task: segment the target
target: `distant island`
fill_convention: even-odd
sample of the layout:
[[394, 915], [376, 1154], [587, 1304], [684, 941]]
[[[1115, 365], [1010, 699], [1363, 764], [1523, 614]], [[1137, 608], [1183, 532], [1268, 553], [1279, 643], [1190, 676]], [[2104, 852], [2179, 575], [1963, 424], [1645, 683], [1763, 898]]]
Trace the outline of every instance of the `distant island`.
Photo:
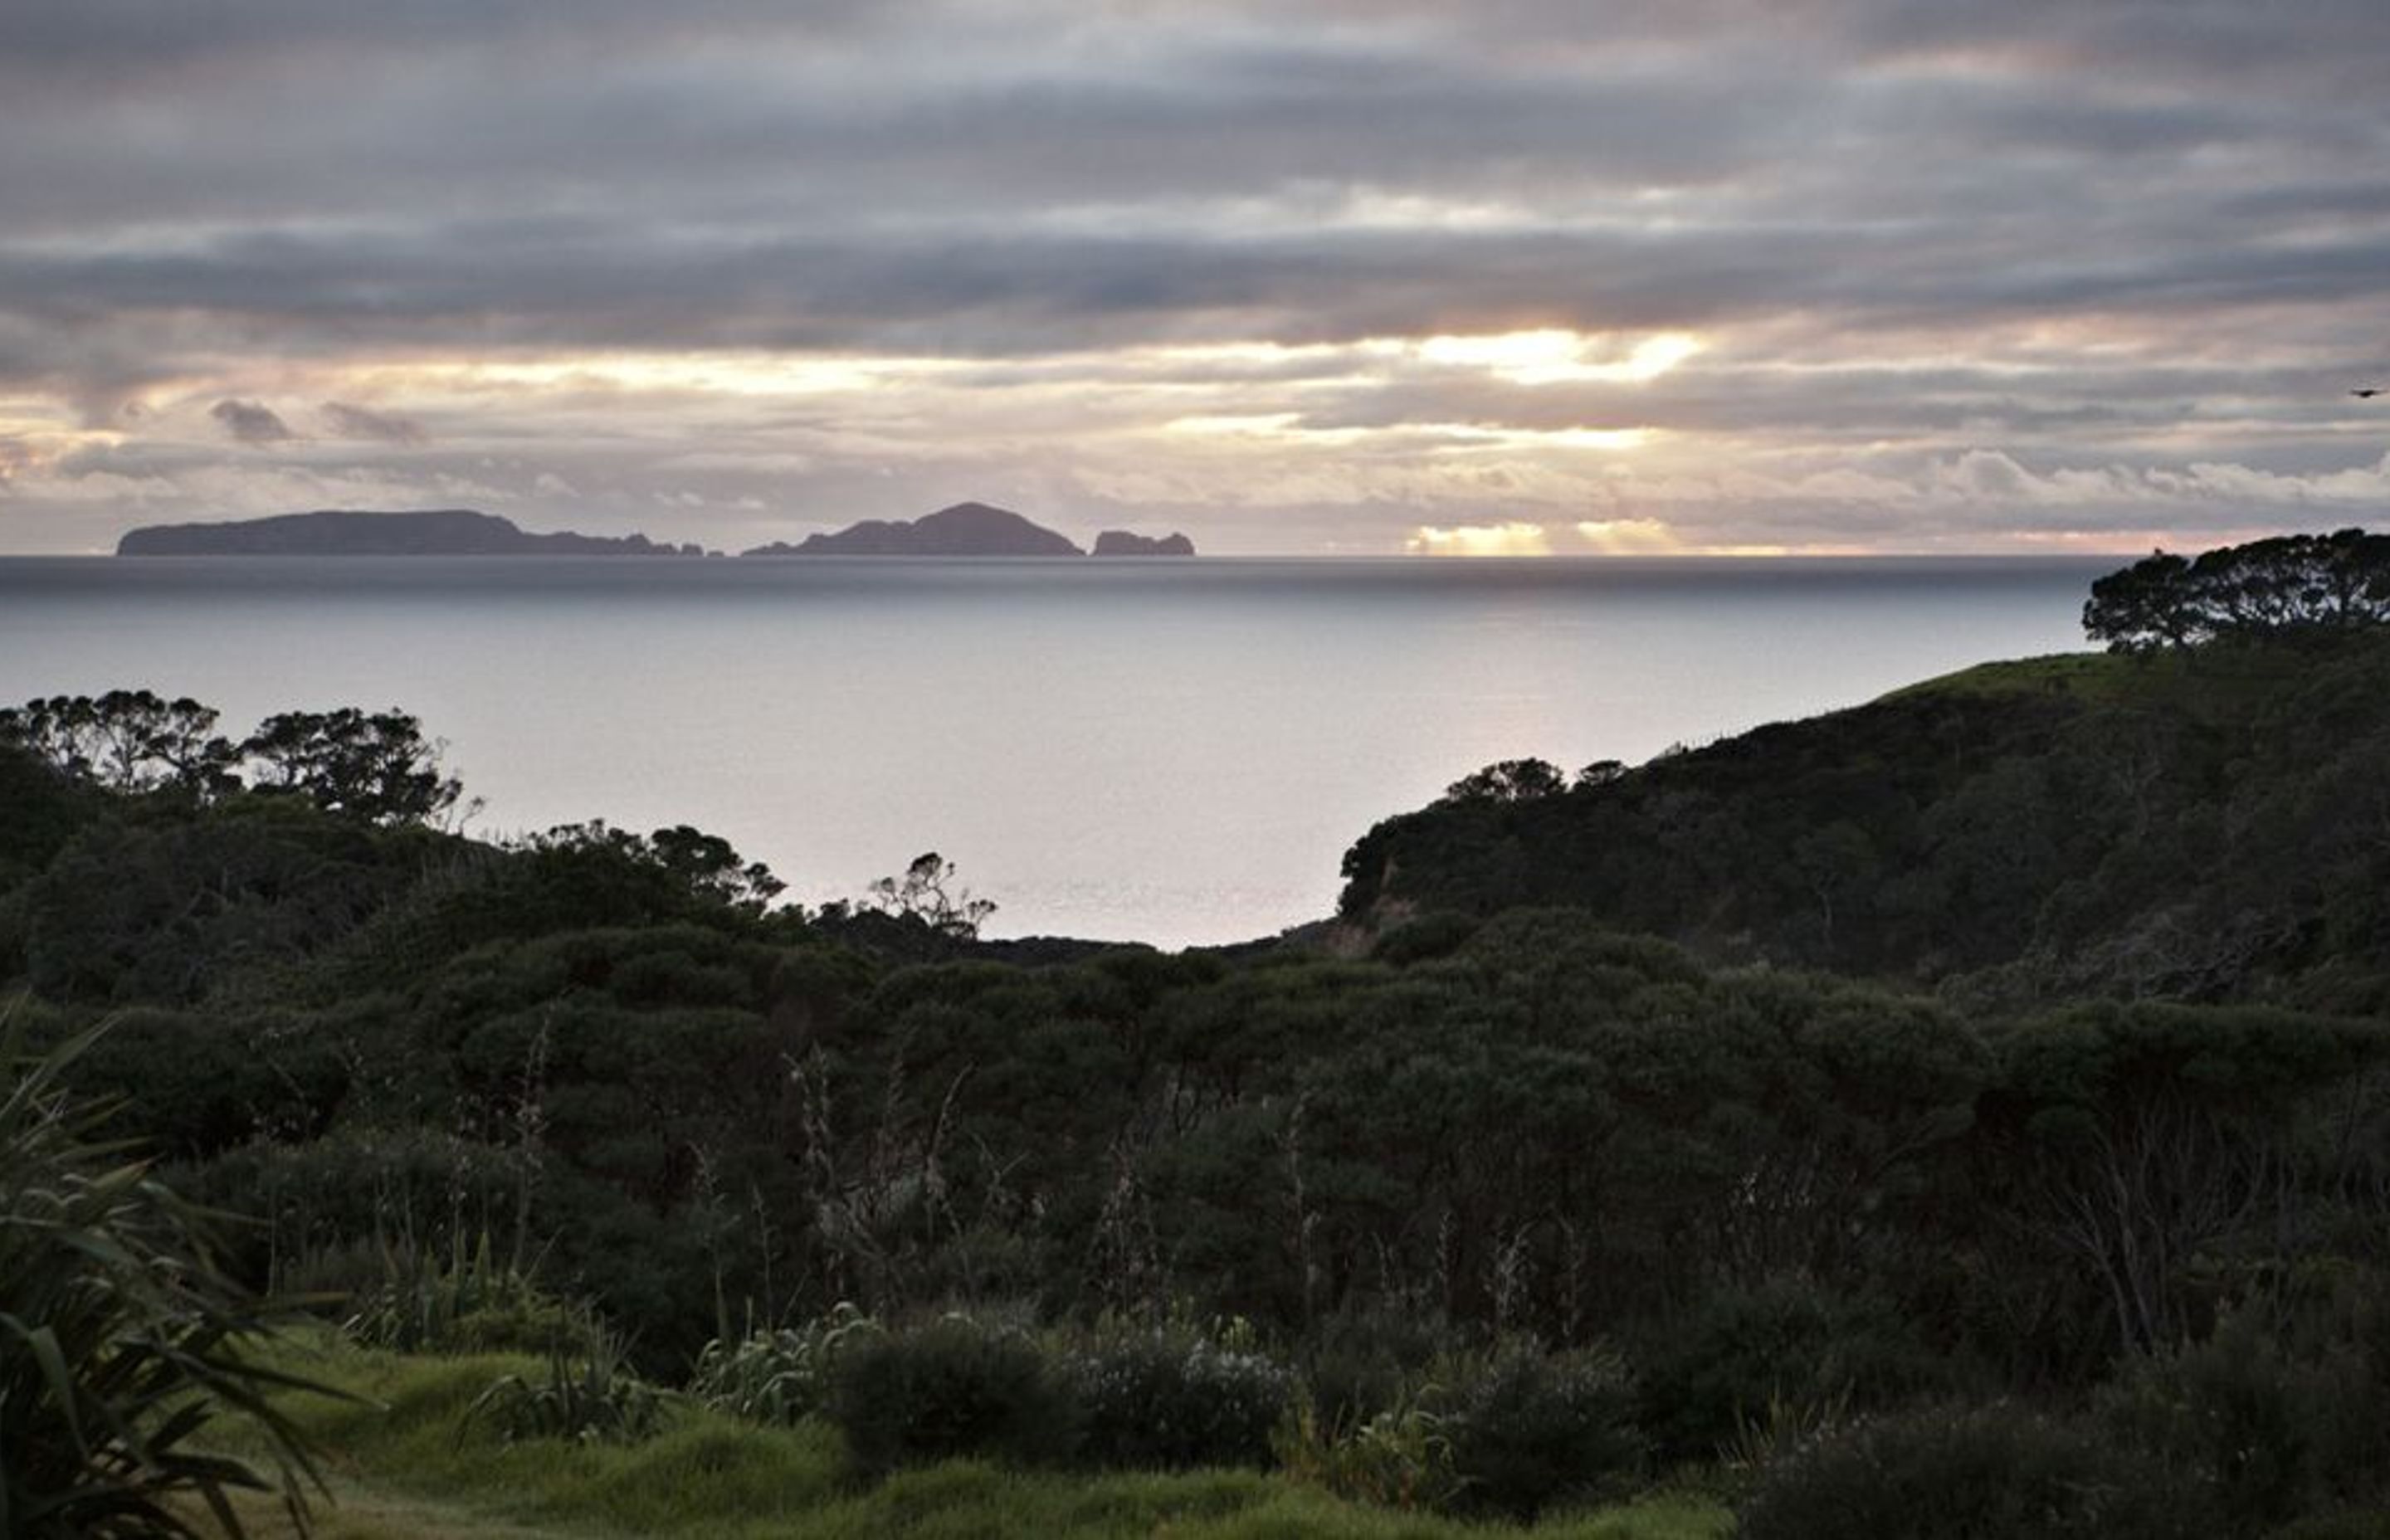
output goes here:
[[[740, 553], [748, 557], [822, 556], [983, 558], [991, 557], [1074, 557], [1087, 554], [1067, 537], [1012, 511], [974, 501], [946, 507], [915, 520], [864, 520], [834, 533], [812, 534], [798, 544], [776, 542]], [[1156, 539], [1111, 530], [1098, 537], [1096, 556], [1192, 556], [1193, 545], [1182, 533]]]
[[141, 527], [126, 533], [117, 544], [117, 556], [509, 556], [516, 555], [702, 556], [700, 545], [656, 543], [638, 533], [619, 537], [592, 536], [569, 532], [530, 533], [501, 517], [463, 509], [409, 511], [323, 510], [240, 520]]
[[[700, 545], [656, 542], [638, 533], [621, 537], [524, 531], [507, 519], [469, 509], [402, 511], [322, 510], [243, 520], [140, 527], [120, 537], [117, 556], [479, 556], [565, 555], [697, 557], [710, 554]], [[748, 557], [825, 556], [976, 558], [1084, 556], [1089, 554], [1067, 537], [1005, 508], [968, 501], [910, 521], [862, 520], [836, 533], [813, 534], [797, 544], [776, 542], [741, 552]], [[1157, 537], [1110, 529], [1097, 536], [1092, 555], [1102, 557], [1185, 557], [1196, 554], [1192, 542], [1181, 533]]]
[[1092, 554], [1098, 557], [1185, 557], [1196, 554], [1191, 541], [1181, 533], [1157, 538], [1123, 531], [1104, 531], [1098, 535]]

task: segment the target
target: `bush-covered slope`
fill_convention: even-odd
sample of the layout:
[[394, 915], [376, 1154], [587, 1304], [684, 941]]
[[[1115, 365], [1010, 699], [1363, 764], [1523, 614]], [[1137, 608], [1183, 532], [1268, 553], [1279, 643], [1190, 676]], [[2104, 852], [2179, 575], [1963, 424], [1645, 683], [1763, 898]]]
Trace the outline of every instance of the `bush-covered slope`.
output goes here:
[[[695, 829], [571, 828], [502, 848], [289, 787], [81, 779], [0, 756], [23, 798], [0, 808], [0, 980], [32, 1040], [111, 1020], [73, 1076], [193, 1199], [254, 1215], [225, 1257], [252, 1285], [348, 1291], [360, 1322], [494, 1321], [526, 1341], [569, 1314], [533, 1284], [585, 1300], [647, 1372], [677, 1378], [708, 1339], [863, 1308], [905, 1329], [951, 1309], [1064, 1331], [1155, 1326], [1263, 1343], [1311, 1395], [1309, 1429], [1278, 1456], [1333, 1489], [1402, 1493], [1440, 1448], [1512, 1481], [1446, 1495], [1514, 1511], [1739, 1444], [1792, 1451], [1775, 1521], [1875, 1457], [1876, 1443], [1814, 1444], [1833, 1424], [1942, 1397], [2116, 1398], [2150, 1454], [2150, 1490], [2207, 1493], [2252, 1442], [2209, 1414], [2244, 1405], [2293, 1435], [2326, 1399], [2367, 1431], [2342, 1447], [2278, 1440], [2285, 1478], [2249, 1496], [2241, 1528], [2376, 1493], [2390, 1377], [2390, 1027], [2266, 998], [2366, 1006], [2382, 973], [2384, 649], [2348, 644], [1990, 665], [1847, 712], [1567, 784], [1549, 766], [1501, 765], [1363, 842], [1352, 906], [1381, 923], [1363, 956], [1291, 943], [1202, 953], [983, 945], [938, 857], [922, 856], [880, 911], [769, 909], [770, 877]], [[2041, 1468], [2066, 1489], [2115, 1473], [2062, 1456], [2087, 1433], [1989, 1406], [1993, 1463], [1962, 1459], [1979, 1423], [1926, 1410], [1882, 1436], [1921, 1491], [2002, 1494]], [[966, 1344], [921, 1359], [921, 1385], [1019, 1364]], [[1867, 980], [1721, 958], [1825, 959]], [[1177, 1436], [1181, 1420], [1121, 1417], [1137, 1438]], [[1949, 981], [1942, 999], [1884, 979]]]
[[2390, 638], [2371, 635], [2208, 647], [2152, 656], [2070, 657], [1979, 668], [1825, 717], [1767, 727], [1625, 771], [1600, 770], [1559, 789], [1536, 776], [1476, 777], [1433, 806], [1380, 823], [1346, 856], [1343, 916], [1370, 927], [1438, 909], [1484, 915], [1520, 903], [1582, 905], [1619, 928], [1667, 935], [1716, 956], [1777, 960], [1946, 984], [1960, 998], [2011, 1005], [2088, 994], [2201, 999], [2270, 998], [2342, 1009], [2384, 1009], [2390, 995]]

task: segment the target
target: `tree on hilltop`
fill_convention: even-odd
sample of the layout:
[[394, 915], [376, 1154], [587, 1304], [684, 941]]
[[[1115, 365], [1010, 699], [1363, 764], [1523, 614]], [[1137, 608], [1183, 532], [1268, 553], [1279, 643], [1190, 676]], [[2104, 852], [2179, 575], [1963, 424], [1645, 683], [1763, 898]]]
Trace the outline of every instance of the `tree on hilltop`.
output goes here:
[[431, 824], [455, 809], [462, 798], [462, 784], [439, 765], [441, 744], [425, 738], [418, 717], [394, 710], [369, 713], [353, 708], [277, 713], [238, 743], [216, 733], [219, 712], [188, 698], [167, 699], [148, 690], [116, 689], [98, 696], [52, 696], [0, 710], [0, 743], [19, 747], [74, 780], [122, 794], [174, 793], [207, 803], [246, 789], [300, 794], [332, 814], [385, 825]]
[[662, 873], [685, 889], [691, 898], [750, 915], [762, 915], [787, 886], [762, 862], [746, 862], [727, 840], [687, 825], [676, 825], [642, 835], [598, 821], [558, 826], [519, 842], [525, 851], [610, 856], [628, 866]]
[[1448, 786], [1443, 801], [1454, 803], [1505, 803], [1534, 801], [1561, 793], [1567, 789], [1567, 777], [1557, 766], [1541, 759], [1526, 758], [1494, 763]]
[[2226, 639], [2345, 630], [2390, 623], [2390, 537], [2351, 528], [2325, 535], [2298, 533], [2218, 548], [2190, 558], [2162, 551], [2095, 582], [2081, 619], [2088, 637], [2120, 652], [2144, 652]]
[[115, 689], [97, 697], [62, 695], [31, 699], [21, 707], [0, 710], [0, 740], [18, 744], [67, 774], [122, 793], [176, 789], [204, 800], [238, 787], [238, 748], [215, 732], [219, 712], [187, 698], [168, 700], [148, 690]]
[[915, 858], [902, 878], [888, 877], [878, 879], [870, 886], [870, 900], [882, 914], [920, 920], [941, 934], [960, 940], [975, 939], [983, 924], [998, 907], [993, 901], [977, 898], [953, 881], [957, 868], [936, 852], [928, 852]]
[[240, 753], [263, 766], [255, 789], [302, 794], [328, 812], [383, 824], [431, 823], [456, 806], [463, 794], [460, 781], [441, 772], [438, 745], [425, 740], [418, 717], [396, 711], [367, 713], [352, 707], [327, 712], [289, 712], [267, 718], [240, 747]]

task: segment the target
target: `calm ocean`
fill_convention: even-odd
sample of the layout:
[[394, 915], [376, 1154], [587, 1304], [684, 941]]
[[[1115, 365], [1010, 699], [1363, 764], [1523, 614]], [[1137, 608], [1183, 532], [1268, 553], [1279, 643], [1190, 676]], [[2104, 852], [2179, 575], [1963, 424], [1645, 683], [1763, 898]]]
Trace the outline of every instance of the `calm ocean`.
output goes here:
[[990, 560], [516, 558], [0, 558], [0, 701], [138, 686], [217, 705], [235, 732], [276, 710], [349, 705], [415, 712], [485, 809], [469, 828], [496, 834], [596, 817], [636, 829], [694, 822], [770, 864], [804, 902], [853, 896], [930, 849], [956, 863], [964, 886], [998, 904], [990, 934], [1068, 933], [1184, 945], [1263, 936], [1330, 911], [1342, 853], [1378, 818], [1421, 804], [1484, 763], [1533, 754], [1572, 769], [1863, 701], [1894, 687], [1984, 660], [2080, 648], [2077, 615], [2089, 582], [2119, 558], [1437, 561], [1423, 559]]

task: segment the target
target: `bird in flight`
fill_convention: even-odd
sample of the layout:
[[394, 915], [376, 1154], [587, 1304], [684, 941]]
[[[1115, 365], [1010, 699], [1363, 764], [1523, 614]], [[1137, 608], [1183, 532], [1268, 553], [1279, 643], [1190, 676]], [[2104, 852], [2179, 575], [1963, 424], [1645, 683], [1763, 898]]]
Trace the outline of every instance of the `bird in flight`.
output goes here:
[[2359, 399], [2369, 399], [2384, 394], [2387, 388], [2369, 387], [2354, 389], [2348, 392], [2353, 396]]

